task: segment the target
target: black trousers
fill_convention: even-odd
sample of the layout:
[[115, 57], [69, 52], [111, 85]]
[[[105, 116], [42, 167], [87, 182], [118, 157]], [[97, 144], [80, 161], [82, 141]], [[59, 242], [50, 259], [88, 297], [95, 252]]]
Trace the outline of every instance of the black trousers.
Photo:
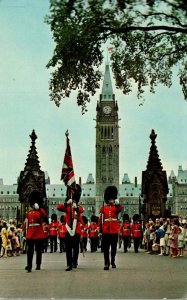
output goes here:
[[59, 240], [60, 244], [60, 252], [65, 252], [65, 238], [61, 238], [60, 236]]
[[98, 243], [98, 238], [96, 237], [91, 237], [90, 240], [90, 244], [91, 252], [96, 252], [97, 251]]
[[129, 245], [130, 237], [131, 236], [123, 236], [123, 240], [124, 252], [127, 252], [127, 249]]
[[52, 254], [53, 250], [55, 253], [57, 250], [57, 236], [50, 236], [50, 250]]
[[48, 244], [48, 238], [44, 238], [43, 241], [43, 252], [47, 252]]
[[32, 269], [32, 264], [34, 253], [35, 250], [36, 252], [36, 266], [39, 268], [42, 262], [42, 258], [43, 244], [43, 239], [27, 239], [27, 267], [31, 269]]
[[87, 249], [87, 244], [88, 238], [87, 237], [83, 237], [81, 241], [80, 242], [80, 248], [81, 252], [85, 251], [86, 253]]
[[67, 265], [68, 267], [77, 266], [78, 264], [79, 247], [80, 241], [80, 235], [78, 234], [73, 235], [75, 236], [70, 236], [70, 234], [68, 233], [66, 233], [65, 238], [66, 257], [67, 261]]
[[134, 242], [134, 252], [137, 253], [138, 253], [138, 249], [140, 244], [140, 239], [142, 238], [138, 237], [135, 237], [133, 238]]
[[115, 258], [117, 250], [118, 236], [118, 234], [102, 234], [102, 244], [104, 255], [104, 262], [105, 266], [109, 266], [110, 265], [110, 261], [109, 252], [111, 246], [111, 264], [114, 264], [115, 262]]

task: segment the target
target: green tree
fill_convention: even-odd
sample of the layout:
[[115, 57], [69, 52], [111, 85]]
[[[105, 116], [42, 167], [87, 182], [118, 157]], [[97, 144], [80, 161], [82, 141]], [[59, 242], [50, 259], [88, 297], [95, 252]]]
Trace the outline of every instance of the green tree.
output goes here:
[[104, 49], [103, 45], [108, 45], [113, 48], [110, 57], [112, 69], [116, 82], [116, 86], [122, 90], [124, 94], [130, 93], [135, 82], [137, 89], [137, 97], [142, 101], [145, 88], [148, 86], [151, 92], [155, 93], [155, 87], [160, 84], [170, 87], [172, 83], [172, 75], [174, 70], [177, 71], [178, 78], [181, 85], [184, 97], [187, 101], [187, 7], [186, 0], [143, 0], [51, 0], [50, 7], [50, 13], [46, 17], [46, 21], [50, 26], [55, 44], [53, 56], [46, 66], [49, 68], [53, 68], [50, 81], [50, 95], [51, 99], [58, 107], [62, 99], [70, 96], [72, 90], [78, 90], [77, 100], [77, 104], [82, 107], [82, 113], [86, 112], [86, 105], [99, 87], [101, 78], [101, 73], [99, 68], [103, 62], [103, 53]]

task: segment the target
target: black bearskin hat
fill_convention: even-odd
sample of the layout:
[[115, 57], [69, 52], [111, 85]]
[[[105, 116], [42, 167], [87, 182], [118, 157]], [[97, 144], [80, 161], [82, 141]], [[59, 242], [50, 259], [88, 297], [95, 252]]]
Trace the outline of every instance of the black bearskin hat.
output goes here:
[[134, 214], [133, 219], [134, 223], [135, 222], [140, 220], [140, 215], [138, 214]]
[[123, 222], [128, 221], [129, 221], [129, 215], [126, 213], [124, 213], [123, 216]]
[[63, 223], [65, 219], [65, 216], [63, 214], [60, 218], [60, 222]]
[[82, 218], [82, 219], [85, 225], [86, 224], [88, 223], [88, 218], [87, 217], [83, 215]]
[[96, 215], [92, 215], [91, 218], [91, 222], [93, 222], [97, 223], [98, 220]]
[[40, 207], [42, 204], [42, 196], [41, 192], [37, 190], [33, 190], [30, 194], [28, 198], [28, 201], [31, 207], [32, 206], [35, 204], [33, 203], [37, 203]]
[[117, 199], [118, 191], [116, 187], [117, 186], [108, 186], [105, 190], [104, 195], [104, 199], [105, 203], [108, 203], [108, 200], [113, 199], [115, 199], [113, 200]]
[[57, 221], [57, 214], [53, 213], [51, 216], [51, 221]]
[[74, 200], [75, 200], [77, 204], [79, 202], [82, 190], [80, 185], [78, 184], [73, 185], [75, 186], [69, 186], [67, 187], [67, 191], [66, 196], [67, 194], [67, 199], [65, 200], [69, 200], [71, 197], [73, 201]]

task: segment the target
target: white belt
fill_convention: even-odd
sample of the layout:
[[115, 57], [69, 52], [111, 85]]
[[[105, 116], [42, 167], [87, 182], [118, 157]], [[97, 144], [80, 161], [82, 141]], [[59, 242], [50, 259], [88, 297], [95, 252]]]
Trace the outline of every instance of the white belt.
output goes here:
[[117, 221], [119, 219], [115, 218], [106, 218], [108, 219], [104, 219], [104, 221]]
[[42, 225], [37, 223], [33, 223], [28, 225], [30, 226], [28, 227], [38, 226]]

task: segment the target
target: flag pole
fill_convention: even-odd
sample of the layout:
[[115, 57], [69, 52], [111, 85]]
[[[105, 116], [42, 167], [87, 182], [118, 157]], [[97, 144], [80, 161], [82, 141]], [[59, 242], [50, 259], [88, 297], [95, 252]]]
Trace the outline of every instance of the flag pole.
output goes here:
[[[64, 183], [67, 188], [66, 194], [67, 196], [67, 200], [71, 198], [72, 198], [72, 188], [75, 184], [75, 179], [73, 165], [71, 151], [69, 140], [69, 133], [67, 129], [65, 133], [66, 139], [66, 148], [65, 152], [63, 166], [62, 165], [61, 181], [62, 179]], [[71, 229], [73, 225], [72, 207], [72, 203], [70, 208], [71, 210]]]

